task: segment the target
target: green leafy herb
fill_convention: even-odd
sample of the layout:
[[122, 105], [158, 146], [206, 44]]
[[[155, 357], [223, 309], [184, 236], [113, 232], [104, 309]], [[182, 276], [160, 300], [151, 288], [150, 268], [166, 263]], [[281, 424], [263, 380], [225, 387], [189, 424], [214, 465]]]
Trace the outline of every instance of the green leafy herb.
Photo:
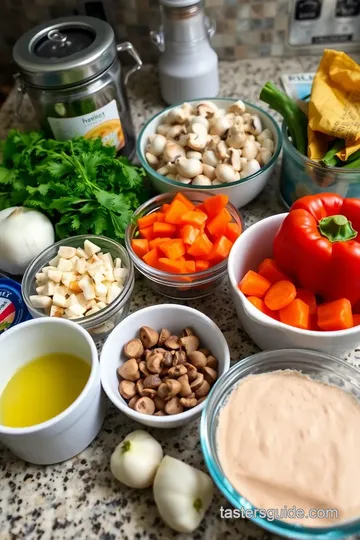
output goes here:
[[145, 171], [140, 167], [133, 166], [126, 157], [117, 158], [114, 147], [103, 146], [100, 139], [87, 140], [81, 137], [68, 141], [58, 141], [45, 138], [41, 132], [22, 133], [13, 129], [1, 146], [3, 161], [0, 167], [0, 210], [12, 206], [20, 205], [35, 208], [47, 215], [55, 225], [57, 236], [62, 238], [76, 234], [101, 234], [122, 240], [127, 226], [135, 209], [149, 198], [149, 190], [144, 184]]

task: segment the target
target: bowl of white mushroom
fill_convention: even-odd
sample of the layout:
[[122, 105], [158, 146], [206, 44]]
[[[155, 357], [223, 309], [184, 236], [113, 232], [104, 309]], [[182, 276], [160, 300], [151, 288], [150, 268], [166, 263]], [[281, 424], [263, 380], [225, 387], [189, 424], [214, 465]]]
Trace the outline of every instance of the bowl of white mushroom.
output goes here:
[[193, 189], [208, 190], [213, 194], [226, 194], [233, 205], [239, 208], [247, 204], [257, 196], [265, 186], [272, 173], [282, 145], [281, 132], [277, 123], [266, 111], [252, 104], [233, 99], [213, 99], [192, 101], [167, 108], [150, 119], [143, 128], [137, 140], [137, 154], [156, 190], [161, 193]]
[[67, 318], [79, 324], [91, 334], [95, 342], [103, 341], [116, 325], [128, 315], [134, 283], [134, 270], [133, 265], [125, 248], [115, 241], [107, 237], [92, 235], [79, 235], [58, 242], [46, 249], [30, 263], [23, 276], [22, 285], [23, 298], [32, 317], [37, 318], [45, 316]]

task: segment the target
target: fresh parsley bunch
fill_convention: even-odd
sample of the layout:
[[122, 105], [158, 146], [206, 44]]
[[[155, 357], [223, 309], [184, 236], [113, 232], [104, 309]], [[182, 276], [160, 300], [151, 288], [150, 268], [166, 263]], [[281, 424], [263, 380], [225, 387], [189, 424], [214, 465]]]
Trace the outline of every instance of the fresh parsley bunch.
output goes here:
[[22, 206], [35, 208], [48, 216], [55, 225], [57, 237], [64, 238], [76, 234], [101, 234], [120, 240], [124, 238], [125, 229], [130, 220], [135, 209], [149, 198], [150, 193], [144, 184], [145, 171], [140, 167], [133, 166], [126, 157], [116, 157], [115, 148], [102, 145], [101, 139], [86, 139], [82, 137], [67, 141], [58, 141], [45, 138], [41, 132], [22, 133], [16, 130], [12, 130], [2, 145], [3, 162], [0, 166], [0, 210], [12, 206]]

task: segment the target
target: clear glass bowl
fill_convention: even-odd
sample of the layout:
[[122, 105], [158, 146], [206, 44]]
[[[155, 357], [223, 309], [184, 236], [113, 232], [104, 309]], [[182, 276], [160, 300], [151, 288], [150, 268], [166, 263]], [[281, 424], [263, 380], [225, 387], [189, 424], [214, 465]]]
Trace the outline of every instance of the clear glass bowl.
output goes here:
[[[156, 196], [145, 203], [136, 210], [133, 216], [133, 222], [129, 224], [126, 231], [125, 240], [126, 247], [134, 265], [146, 279], [150, 287], [158, 293], [173, 299], [189, 300], [206, 296], [211, 294], [224, 284], [227, 279], [227, 259], [216, 265], [204, 271], [186, 274], [173, 274], [161, 271], [150, 266], [143, 262], [135, 253], [132, 248], [131, 243], [132, 239], [136, 237], [138, 230], [136, 224], [138, 218], [154, 212], [160, 209], [163, 204], [171, 202], [176, 194], [174, 193], [167, 193]], [[203, 202], [212, 195], [199, 191], [186, 191], [181, 193], [195, 204], [199, 204]], [[236, 223], [244, 230], [244, 224], [241, 216], [234, 206], [228, 202], [227, 209]]]
[[60, 246], [83, 247], [84, 241], [88, 239], [100, 247], [104, 253], [110, 253], [113, 258], [120, 258], [123, 266], [128, 269], [129, 273], [124, 285], [124, 289], [117, 298], [106, 307], [95, 314], [88, 316], [72, 320], [79, 324], [90, 333], [96, 343], [105, 339], [115, 326], [127, 316], [130, 307], [131, 297], [134, 286], [134, 269], [131, 261], [125, 248], [115, 241], [106, 237], [94, 235], [78, 235], [55, 243], [46, 249], [30, 263], [25, 272], [22, 281], [22, 294], [27, 307], [33, 318], [45, 317], [46, 315], [43, 310], [34, 308], [30, 300], [30, 296], [36, 294], [36, 289], [35, 276], [50, 260], [56, 256]]
[[344, 169], [337, 167], [325, 167], [301, 154], [294, 146], [289, 138], [286, 124], [282, 123], [283, 152], [280, 181], [280, 190], [281, 196], [285, 204], [289, 207], [298, 199], [303, 196], [317, 194], [325, 192], [331, 192], [336, 193], [344, 197], [360, 198], [360, 169]]
[[[255, 510], [254, 506], [238, 492], [234, 489], [224, 474], [218, 456], [216, 438], [219, 411], [236, 385], [247, 376], [275, 371], [288, 369], [297, 370], [314, 379], [339, 387], [353, 395], [360, 402], [360, 371], [344, 361], [323, 353], [304, 349], [282, 349], [262, 352], [249, 357], [237, 363], [216, 382], [207, 400], [202, 414], [200, 432], [201, 444], [205, 462], [212, 477], [217, 486], [234, 508], [248, 510]], [[328, 527], [307, 527], [279, 520], [264, 519], [258, 516], [251, 519], [255, 523], [273, 533], [286, 537], [300, 539], [323, 538], [339, 539], [360, 532], [360, 518]]]

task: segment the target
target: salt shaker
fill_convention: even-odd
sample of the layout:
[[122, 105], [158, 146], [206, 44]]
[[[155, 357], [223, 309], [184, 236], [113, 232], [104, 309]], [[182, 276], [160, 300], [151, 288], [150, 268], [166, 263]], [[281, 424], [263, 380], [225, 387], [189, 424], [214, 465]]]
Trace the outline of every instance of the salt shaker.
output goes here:
[[217, 55], [210, 45], [210, 40], [215, 32], [214, 26], [205, 15], [202, 0], [159, 0], [162, 19], [162, 24], [158, 32], [151, 32], [151, 38], [160, 50], [159, 69], [160, 86], [163, 99], [170, 105], [177, 103], [196, 99], [216, 97], [219, 90], [218, 59]]

